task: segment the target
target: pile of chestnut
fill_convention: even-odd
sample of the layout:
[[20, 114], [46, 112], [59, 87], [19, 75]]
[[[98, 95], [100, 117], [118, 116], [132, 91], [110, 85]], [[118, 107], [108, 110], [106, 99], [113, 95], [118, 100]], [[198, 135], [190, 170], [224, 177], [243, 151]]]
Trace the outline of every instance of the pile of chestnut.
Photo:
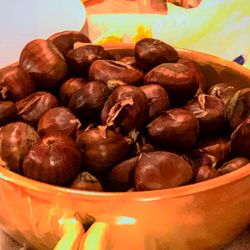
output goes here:
[[47, 39], [36, 39], [27, 44], [21, 52], [19, 62], [0, 70], [0, 165], [24, 176], [46, 183], [90, 191], [138, 191], [164, 189], [204, 181], [230, 172], [246, 165], [250, 158], [250, 88], [238, 89], [228, 83], [217, 83], [208, 89], [201, 67], [196, 62], [180, 57], [174, 48], [160, 40], [148, 38], [137, 41], [132, 56], [126, 56], [93, 44], [84, 34], [74, 31], [58, 32]]

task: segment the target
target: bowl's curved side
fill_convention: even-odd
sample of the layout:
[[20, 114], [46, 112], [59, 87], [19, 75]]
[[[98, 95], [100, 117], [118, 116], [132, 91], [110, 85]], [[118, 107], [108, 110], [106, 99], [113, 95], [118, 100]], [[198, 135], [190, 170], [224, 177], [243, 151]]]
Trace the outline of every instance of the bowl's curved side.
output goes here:
[[[94, 217], [99, 221], [103, 221], [112, 225], [114, 243], [116, 238], [125, 243], [130, 236], [133, 240], [137, 231], [147, 246], [153, 246], [157, 249], [215, 249], [227, 243], [246, 227], [250, 221], [249, 205], [250, 201], [250, 163], [248, 165], [232, 173], [202, 183], [165, 190], [145, 192], [119, 193], [104, 193], [86, 192], [58, 187], [38, 182], [18, 175], [0, 166], [0, 225], [4, 230], [21, 243], [26, 243], [39, 249], [53, 248], [60, 237], [58, 221], [61, 217], [73, 216], [76, 211], [82, 218], [88, 214]], [[180, 56], [194, 60], [200, 63], [205, 74], [209, 84], [225, 81], [240, 87], [250, 86], [250, 72], [237, 64], [212, 56], [187, 50], [178, 49]], [[112, 48], [113, 53], [118, 53], [122, 51], [123, 55], [131, 55], [133, 46], [122, 45], [124, 46]]]

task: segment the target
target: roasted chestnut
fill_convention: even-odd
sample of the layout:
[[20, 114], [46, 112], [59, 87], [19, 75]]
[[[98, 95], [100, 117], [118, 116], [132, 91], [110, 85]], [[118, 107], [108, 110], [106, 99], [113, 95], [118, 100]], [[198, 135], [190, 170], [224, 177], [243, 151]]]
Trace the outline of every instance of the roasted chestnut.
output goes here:
[[33, 144], [37, 143], [39, 136], [35, 130], [29, 125], [25, 123], [21, 122], [14, 122], [6, 125], [0, 128], [0, 161], [3, 162], [6, 167], [13, 171], [18, 173], [22, 173], [22, 169], [23, 159], [29, 151]]
[[102, 81], [113, 87], [126, 84], [129, 85], [137, 85], [143, 81], [143, 73], [138, 69], [134, 68], [127, 64], [122, 62], [110, 60], [97, 60], [90, 66], [89, 71], [89, 76], [90, 80]]
[[149, 120], [152, 120], [162, 113], [164, 111], [168, 109], [169, 107], [169, 100], [168, 95], [165, 89], [159, 85], [155, 84], [148, 84], [150, 85], [145, 85], [140, 87], [140, 88], [146, 95], [148, 99], [149, 103], [149, 114], [148, 116]]
[[245, 89], [238, 90], [232, 97], [228, 102], [226, 108], [226, 116], [229, 122], [231, 129], [233, 130], [246, 118], [250, 115], [250, 88], [243, 88]]
[[152, 38], [145, 38], [138, 41], [135, 45], [135, 53], [136, 65], [142, 69], [147, 71], [162, 63], [175, 63], [178, 61], [179, 57], [177, 51], [171, 46], [160, 40]]
[[230, 141], [222, 137], [212, 137], [207, 138], [204, 138], [199, 141], [196, 146], [197, 150], [205, 155], [210, 158], [212, 165], [210, 166], [215, 167], [216, 167], [226, 160], [230, 153], [231, 152]]
[[237, 88], [231, 85], [224, 83], [219, 83], [214, 85], [208, 90], [208, 94], [214, 96], [215, 96], [223, 100], [223, 101], [226, 105], [231, 98], [237, 91]]
[[74, 180], [74, 179], [80, 171], [81, 167], [81, 153], [73, 139], [70, 137], [61, 133], [51, 133], [41, 138], [38, 142], [33, 145], [28, 153], [25, 157], [23, 163], [23, 169], [24, 175], [32, 179], [33, 179], [51, 184], [64, 185]]
[[124, 57], [123, 57], [119, 60], [122, 62], [128, 65], [132, 66], [136, 66], [136, 61], [134, 56], [126, 56]]
[[6, 123], [11, 121], [12, 120], [17, 117], [17, 111], [16, 107], [14, 103], [10, 101], [0, 101], [0, 126]]
[[107, 185], [107, 189], [111, 191], [125, 191], [132, 187], [133, 187], [133, 176], [135, 167], [138, 161], [138, 157], [134, 157], [120, 163], [115, 166], [108, 172], [106, 177], [105, 180], [105, 184]]
[[191, 112], [178, 108], [172, 109], [164, 112], [150, 123], [147, 127], [147, 131], [149, 136], [152, 141], [158, 145], [168, 149], [187, 149], [193, 146], [196, 141], [198, 137], [199, 127], [199, 123], [197, 119]]
[[215, 134], [221, 132], [225, 125], [225, 105], [223, 101], [217, 97], [204, 94], [199, 94], [198, 97], [188, 102], [184, 107], [184, 109], [185, 109], [192, 112], [196, 117], [199, 121], [201, 134], [202, 133], [206, 135], [211, 134]]
[[101, 119], [104, 124], [112, 125], [119, 130], [125, 133], [129, 133], [133, 129], [139, 130], [145, 121], [148, 115], [148, 100], [145, 94], [140, 88], [133, 86], [125, 85], [127, 86], [121, 86], [117, 87], [109, 97], [104, 106], [101, 113]]
[[103, 107], [105, 102], [109, 96], [110, 92], [108, 88], [104, 83], [96, 81], [93, 81], [86, 84], [80, 89], [74, 93], [72, 95], [70, 99], [68, 107], [72, 110], [72, 112], [79, 116], [80, 117], [84, 120], [89, 119], [99, 119], [100, 113]]
[[212, 179], [218, 176], [219, 174], [217, 170], [210, 166], [201, 166], [198, 170], [198, 171], [195, 177], [195, 183], [201, 182], [204, 181], [211, 179]]
[[24, 121], [30, 124], [35, 125], [36, 125], [43, 114], [44, 113], [50, 109], [59, 105], [57, 98], [51, 94], [47, 92], [36, 92], [22, 99], [16, 103], [17, 110], [18, 112], [18, 116]]
[[82, 190], [95, 191], [103, 191], [103, 188], [101, 184], [97, 178], [88, 172], [81, 172], [75, 179], [71, 186], [71, 188], [76, 189]]
[[20, 57], [19, 62], [21, 67], [31, 75], [40, 88], [45, 89], [52, 89], [57, 86], [59, 82], [65, 78], [67, 74], [67, 65], [65, 60], [63, 56], [53, 43], [47, 40], [40, 39], [36, 39], [27, 44], [22, 51]]
[[99, 45], [94, 45], [90, 44], [90, 45], [81, 46], [81, 47], [74, 49], [70, 50], [65, 56], [69, 67], [74, 73], [81, 75], [88, 72], [88, 70], [90, 66], [94, 61], [102, 59], [109, 59], [111, 60], [115, 58], [109, 53], [110, 52], [105, 51], [103, 47]]
[[42, 115], [39, 121], [37, 129], [38, 133], [42, 136], [51, 132], [61, 132], [74, 138], [76, 135], [77, 130], [81, 125], [80, 121], [72, 114], [70, 110], [64, 107], [56, 107], [51, 109], [50, 109]]
[[249, 163], [249, 160], [246, 158], [239, 157], [235, 158], [227, 162], [226, 162], [219, 168], [218, 169], [219, 174], [223, 175], [229, 173], [238, 169], [244, 166]]
[[194, 72], [194, 77], [199, 84], [199, 87], [202, 92], [206, 92], [206, 88], [207, 82], [205, 77], [201, 69], [201, 66], [197, 63], [196, 62], [185, 58], [182, 58], [177, 62], [185, 65]]
[[4, 68], [0, 70], [0, 99], [5, 100], [17, 101], [21, 99], [34, 92], [35, 92], [35, 84], [28, 73], [24, 71], [21, 67], [17, 66], [10, 66]]
[[180, 186], [181, 185], [186, 184], [192, 179], [193, 175], [192, 168], [188, 162], [182, 157], [176, 154], [168, 152], [162, 151], [157, 151], [153, 152], [147, 153], [142, 153], [139, 157], [138, 163], [136, 164], [134, 176], [134, 185], [137, 191], [153, 190], [162, 189]]
[[63, 32], [59, 32], [52, 35], [47, 39], [52, 42], [64, 56], [69, 50], [73, 49], [75, 43], [78, 42], [87, 43], [91, 43], [91, 42], [88, 37], [81, 32], [77, 31], [61, 31]]
[[106, 172], [109, 168], [122, 161], [126, 156], [130, 148], [130, 141], [120, 134], [113, 131], [105, 126], [98, 126], [97, 128], [93, 128], [86, 130], [79, 134], [76, 141], [82, 151], [83, 161], [84, 166], [88, 168], [91, 173], [101, 174]]
[[184, 104], [184, 103], [193, 98], [197, 91], [199, 86], [197, 79], [195, 78], [194, 71], [187, 66], [180, 63], [164, 63], [155, 67], [145, 75], [144, 80], [144, 84], [159, 84], [166, 89], [169, 95], [170, 101], [171, 106]]
[[73, 94], [84, 86], [88, 81], [88, 80], [82, 77], [78, 77], [80, 78], [71, 78], [64, 82], [61, 87], [60, 90], [60, 101], [61, 101], [63, 105], [67, 106], [72, 95]]
[[233, 132], [231, 136], [231, 145], [232, 151], [235, 155], [240, 156], [247, 157], [245, 158], [250, 158], [250, 116], [244, 120]]

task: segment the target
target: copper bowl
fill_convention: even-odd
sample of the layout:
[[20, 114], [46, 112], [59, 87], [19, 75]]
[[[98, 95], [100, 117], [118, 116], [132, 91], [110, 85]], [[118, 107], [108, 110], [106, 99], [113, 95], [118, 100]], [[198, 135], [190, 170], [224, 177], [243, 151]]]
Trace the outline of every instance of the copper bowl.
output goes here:
[[[41, 183], [16, 174], [0, 166], [0, 227], [21, 244], [38, 249], [53, 249], [60, 238], [58, 221], [62, 218], [69, 218], [77, 213], [82, 218], [87, 214], [92, 216], [99, 222], [103, 222], [109, 225], [111, 247], [106, 249], [146, 249], [150, 250], [157, 249], [163, 250], [168, 249], [180, 250], [191, 249], [219, 249], [231, 241], [249, 225], [250, 219], [250, 163], [240, 169], [220, 177], [196, 184], [163, 190], [142, 192], [110, 193], [79, 191]], [[201, 66], [210, 85], [220, 82], [227, 82], [239, 87], [245, 87], [250, 86], [250, 71], [232, 62], [227, 61], [214, 56], [183, 49], [178, 49], [179, 54], [183, 57], [197, 61]], [[133, 47], [128, 45], [107, 47], [114, 52], [124, 55], [131, 55]]]

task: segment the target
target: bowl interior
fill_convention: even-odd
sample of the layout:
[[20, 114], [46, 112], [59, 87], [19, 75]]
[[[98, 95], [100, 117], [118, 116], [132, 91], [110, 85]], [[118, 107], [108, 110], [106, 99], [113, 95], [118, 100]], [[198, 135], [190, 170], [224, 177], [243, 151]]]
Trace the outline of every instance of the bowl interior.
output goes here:
[[[189, 194], [200, 192], [220, 186], [229, 184], [236, 181], [249, 176], [250, 172], [249, 168], [250, 164], [248, 164], [240, 169], [228, 174], [203, 182], [195, 184], [173, 188], [162, 190], [139, 192], [123, 192], [119, 193], [107, 192], [93, 192], [77, 190], [55, 186], [29, 179], [6, 169], [0, 166], [0, 179], [14, 184], [30, 190], [51, 195], [55, 195], [62, 194], [66, 197], [79, 196], [85, 195], [89, 200], [98, 199], [105, 199], [108, 197], [111, 199], [122, 199], [126, 196], [127, 199], [135, 200], [148, 199], [158, 199], [162, 197], [166, 197], [183, 196]], [[238, 88], [250, 87], [250, 70], [246, 69], [234, 62], [232, 62], [210, 55], [194, 51], [183, 49], [177, 49], [181, 57], [196, 61], [201, 65], [201, 68], [207, 80], [208, 87], [221, 82], [228, 83]], [[127, 56], [133, 56], [133, 52], [134, 44], [124, 44], [122, 45], [105, 45], [104, 47], [117, 57], [117, 58]]]

